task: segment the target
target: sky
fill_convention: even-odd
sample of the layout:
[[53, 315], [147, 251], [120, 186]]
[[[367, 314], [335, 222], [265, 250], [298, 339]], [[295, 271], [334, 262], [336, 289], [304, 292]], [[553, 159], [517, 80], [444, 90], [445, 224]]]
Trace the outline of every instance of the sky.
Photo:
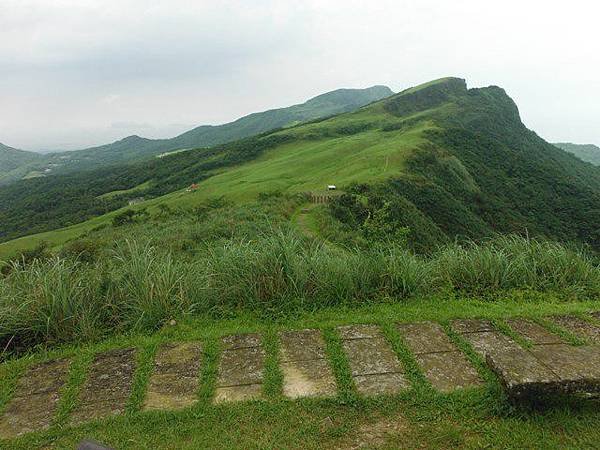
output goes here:
[[497, 85], [503, 87], [519, 106], [524, 123], [547, 140], [600, 144], [600, 39], [598, 31], [600, 8], [595, 1], [513, 0], [368, 0], [259, 0], [233, 1], [205, 0], [0, 0], [0, 142], [13, 147], [36, 151], [83, 148], [106, 143], [134, 134], [152, 138], [173, 136], [198, 125], [224, 123], [253, 112], [300, 103], [318, 94], [342, 87], [365, 87], [382, 83], [397, 91], [444, 76], [464, 77], [470, 87]]

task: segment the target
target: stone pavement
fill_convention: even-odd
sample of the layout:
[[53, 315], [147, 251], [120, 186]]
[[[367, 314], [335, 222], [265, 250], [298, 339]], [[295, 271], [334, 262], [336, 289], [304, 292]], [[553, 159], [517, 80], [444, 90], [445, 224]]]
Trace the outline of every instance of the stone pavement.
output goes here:
[[[477, 353], [498, 377], [510, 397], [517, 399], [557, 392], [594, 394], [600, 392], [600, 314], [585, 316], [553, 316], [545, 319], [585, 342], [580, 346], [569, 345], [560, 335], [529, 319], [508, 319], [505, 324], [528, 345], [523, 346], [485, 319], [458, 319], [451, 323], [451, 329]], [[60, 397], [69, 379], [70, 362], [67, 358], [30, 365], [17, 382], [11, 399], [0, 410], [0, 438], [11, 438], [25, 433], [50, 429], [57, 414]], [[373, 325], [339, 326], [336, 330], [358, 394], [366, 396], [398, 393], [411, 388], [398, 355], [379, 326]], [[435, 390], [446, 393], [483, 384], [479, 373], [440, 324], [433, 322], [397, 324], [395, 329], [407, 349], [411, 352], [424, 376]], [[68, 419], [72, 425], [123, 413], [130, 400], [136, 368], [137, 349], [127, 348], [97, 353], [87, 371], [85, 380], [78, 390], [77, 400]], [[331, 397], [337, 394], [337, 386], [326, 343], [320, 329], [280, 331], [278, 364], [283, 376], [282, 395], [292, 399], [307, 397]], [[165, 343], [157, 349], [152, 369], [148, 377], [142, 410], [171, 410], [191, 407], [198, 402], [202, 367], [204, 360], [201, 342]], [[264, 398], [263, 389], [266, 355], [260, 334], [253, 333], [222, 337], [214, 390], [213, 403], [223, 403]]]
[[348, 360], [354, 382], [359, 393], [365, 395], [388, 394], [396, 393], [409, 387], [409, 383], [404, 375], [403, 369], [396, 355], [378, 327], [370, 325], [339, 326], [338, 330], [342, 339], [342, 344]]

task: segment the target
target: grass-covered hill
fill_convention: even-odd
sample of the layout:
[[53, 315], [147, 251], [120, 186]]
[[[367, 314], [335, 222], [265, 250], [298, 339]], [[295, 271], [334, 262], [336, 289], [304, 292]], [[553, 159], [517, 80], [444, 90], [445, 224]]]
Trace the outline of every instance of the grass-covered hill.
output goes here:
[[0, 184], [4, 184], [27, 177], [37, 177], [69, 173], [142, 160], [168, 152], [192, 148], [209, 147], [237, 140], [278, 128], [354, 110], [362, 106], [393, 94], [387, 86], [373, 86], [365, 89], [340, 89], [319, 95], [301, 104], [250, 114], [232, 122], [220, 125], [202, 125], [173, 138], [163, 139], [149, 139], [134, 135], [106, 145], [80, 150], [42, 155], [32, 154], [37, 158], [23, 159], [21, 164], [8, 165], [6, 170], [2, 170], [3, 155], [0, 151]]
[[[522, 124], [516, 105], [500, 87], [468, 89], [463, 79], [446, 78], [413, 88], [349, 113], [271, 132], [216, 147], [185, 152], [127, 167], [19, 183], [0, 189], [0, 235], [5, 239], [22, 234], [70, 225], [66, 228], [2, 244], [0, 252], [7, 254], [44, 240], [58, 245], [95, 227], [110, 223], [115, 212], [75, 225], [79, 222], [126, 205], [129, 198], [142, 196], [148, 200], [134, 208], [155, 210], [160, 203], [172, 207], [192, 208], [208, 199], [222, 196], [233, 201], [251, 200], [262, 193], [315, 191], [332, 182], [350, 193], [334, 203], [334, 215], [349, 229], [359, 229], [376, 213], [380, 221], [410, 229], [409, 241], [414, 248], [426, 251], [459, 237], [477, 239], [499, 232], [525, 233], [564, 241], [587, 242], [596, 249], [600, 247], [600, 171], [546, 142]], [[200, 182], [198, 191], [186, 192], [180, 189], [194, 182]]]
[[597, 166], [600, 166], [600, 147], [592, 144], [584, 144], [562, 143], [555, 143], [554, 145], [568, 152], [573, 154], [582, 160], [589, 162]]
[[43, 155], [32, 152], [29, 152], [13, 148], [0, 143], [0, 177], [8, 173], [17, 168], [43, 159]]

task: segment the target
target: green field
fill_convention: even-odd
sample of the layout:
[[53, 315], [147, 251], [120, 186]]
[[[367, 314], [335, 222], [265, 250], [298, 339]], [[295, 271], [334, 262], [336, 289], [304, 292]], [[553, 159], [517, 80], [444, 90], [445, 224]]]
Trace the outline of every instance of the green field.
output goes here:
[[[352, 448], [362, 445], [366, 448], [470, 448], [594, 448], [600, 438], [600, 410], [597, 402], [562, 399], [542, 407], [514, 406], [504, 396], [496, 378], [476, 354], [467, 353], [486, 383], [482, 387], [448, 394], [441, 394], [433, 390], [393, 329], [394, 322], [434, 320], [444, 324], [456, 317], [484, 317], [499, 321], [514, 316], [537, 318], [543, 315], [562, 313], [583, 313], [597, 308], [598, 303], [539, 301], [531, 303], [523, 299], [510, 299], [497, 303], [461, 298], [450, 300], [431, 298], [411, 302], [341, 310], [337, 308], [274, 322], [246, 315], [229, 320], [185, 320], [172, 327], [168, 325], [152, 335], [135, 335], [117, 338], [97, 344], [57, 349], [1, 365], [0, 410], [10, 396], [18, 376], [28, 365], [48, 358], [73, 357], [73, 369], [60, 404], [58, 416], [51, 430], [27, 435], [12, 441], [0, 441], [0, 447], [15, 449], [49, 448], [70, 449], [83, 439], [94, 439], [115, 448], [147, 449], [248, 448], [308, 449]], [[351, 384], [348, 365], [335, 338], [335, 326], [350, 323], [374, 323], [382, 326], [406, 368], [412, 388], [398, 395], [364, 398], [358, 395]], [[104, 349], [136, 346], [140, 351], [132, 394], [125, 415], [76, 427], [70, 426], [67, 422], [92, 354]], [[276, 364], [278, 352], [277, 331], [284, 329], [302, 329], [307, 327], [324, 329], [339, 388], [339, 394], [333, 399], [305, 399], [290, 401], [282, 396], [282, 376]], [[153, 355], [160, 342], [200, 340], [206, 348], [197, 405], [179, 412], [140, 412], [141, 405]], [[220, 336], [243, 332], [262, 332], [268, 344], [265, 383], [266, 400], [214, 406], [211, 402], [217, 368], [215, 353]]]

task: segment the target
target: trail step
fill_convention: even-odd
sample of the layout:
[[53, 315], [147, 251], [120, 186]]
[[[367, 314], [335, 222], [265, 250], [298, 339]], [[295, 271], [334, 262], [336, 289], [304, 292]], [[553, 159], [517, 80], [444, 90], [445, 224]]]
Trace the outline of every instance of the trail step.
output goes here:
[[[553, 334], [536, 323], [525, 319], [514, 319], [507, 322], [512, 329], [521, 334], [531, 342], [533, 346], [530, 350], [523, 349], [514, 341], [498, 331], [486, 331], [470, 333], [463, 332], [463, 336], [470, 341], [476, 351], [484, 357], [492, 370], [497, 373], [509, 396], [516, 398], [536, 397], [542, 394], [571, 393], [594, 394], [600, 393], [600, 346], [586, 346], [576, 347], [565, 344], [559, 336]], [[466, 328], [460, 321], [455, 321], [455, 330]]]
[[262, 389], [265, 353], [261, 346], [261, 339], [259, 334], [230, 335], [222, 339], [223, 349], [220, 362], [214, 402], [218, 403], [258, 399], [262, 397]]
[[131, 348], [106, 351], [96, 355], [89, 370], [88, 376], [80, 392], [78, 404], [71, 417], [71, 422], [75, 424], [123, 413], [131, 392], [132, 385], [135, 368], [136, 349]]
[[600, 344], [600, 325], [596, 325], [578, 317], [572, 316], [555, 316], [551, 318], [553, 322], [570, 332], [576, 336], [582, 338], [592, 344]]
[[155, 359], [153, 371], [150, 377], [143, 409], [148, 410], [164, 409], [171, 410], [186, 408], [191, 406], [197, 402], [197, 395], [202, 354], [201, 344], [197, 342], [176, 343], [163, 344], [158, 351]]
[[462, 334], [464, 338], [470, 342], [476, 352], [482, 356], [493, 371], [497, 374], [510, 397], [517, 398], [525, 397], [538, 392], [558, 381], [557, 376], [533, 355], [507, 336], [497, 331], [489, 331], [489, 327], [478, 327], [487, 331], [472, 331], [474, 328], [460, 320], [453, 322], [453, 329], [457, 332]]
[[511, 319], [506, 321], [511, 329], [522, 336], [534, 346], [539, 345], [564, 344], [564, 342], [562, 338], [556, 334], [552, 333], [542, 326], [537, 323], [527, 319]]
[[408, 388], [409, 384], [406, 378], [402, 367], [396, 355], [382, 333], [379, 327], [371, 325], [355, 325], [338, 327], [342, 340], [342, 344], [349, 362], [354, 382], [359, 393], [363, 395], [394, 394]]
[[327, 358], [324, 341], [320, 330], [308, 329], [309, 330], [288, 331], [280, 333], [281, 349], [281, 367], [284, 377], [283, 394], [288, 398], [311, 397], [326, 397], [335, 395], [336, 391], [335, 379]]
[[66, 382], [70, 364], [70, 360], [60, 359], [32, 365], [18, 381], [14, 395], [0, 419], [0, 438], [12, 438], [33, 431], [45, 430], [50, 427], [53, 418], [56, 412], [59, 398], [59, 392]]
[[397, 328], [415, 357], [426, 377], [434, 388], [442, 392], [448, 392], [459, 389], [480, 385], [482, 381], [477, 372], [462, 353], [453, 343], [439, 324], [432, 322], [421, 322], [423, 323], [400, 324]]

